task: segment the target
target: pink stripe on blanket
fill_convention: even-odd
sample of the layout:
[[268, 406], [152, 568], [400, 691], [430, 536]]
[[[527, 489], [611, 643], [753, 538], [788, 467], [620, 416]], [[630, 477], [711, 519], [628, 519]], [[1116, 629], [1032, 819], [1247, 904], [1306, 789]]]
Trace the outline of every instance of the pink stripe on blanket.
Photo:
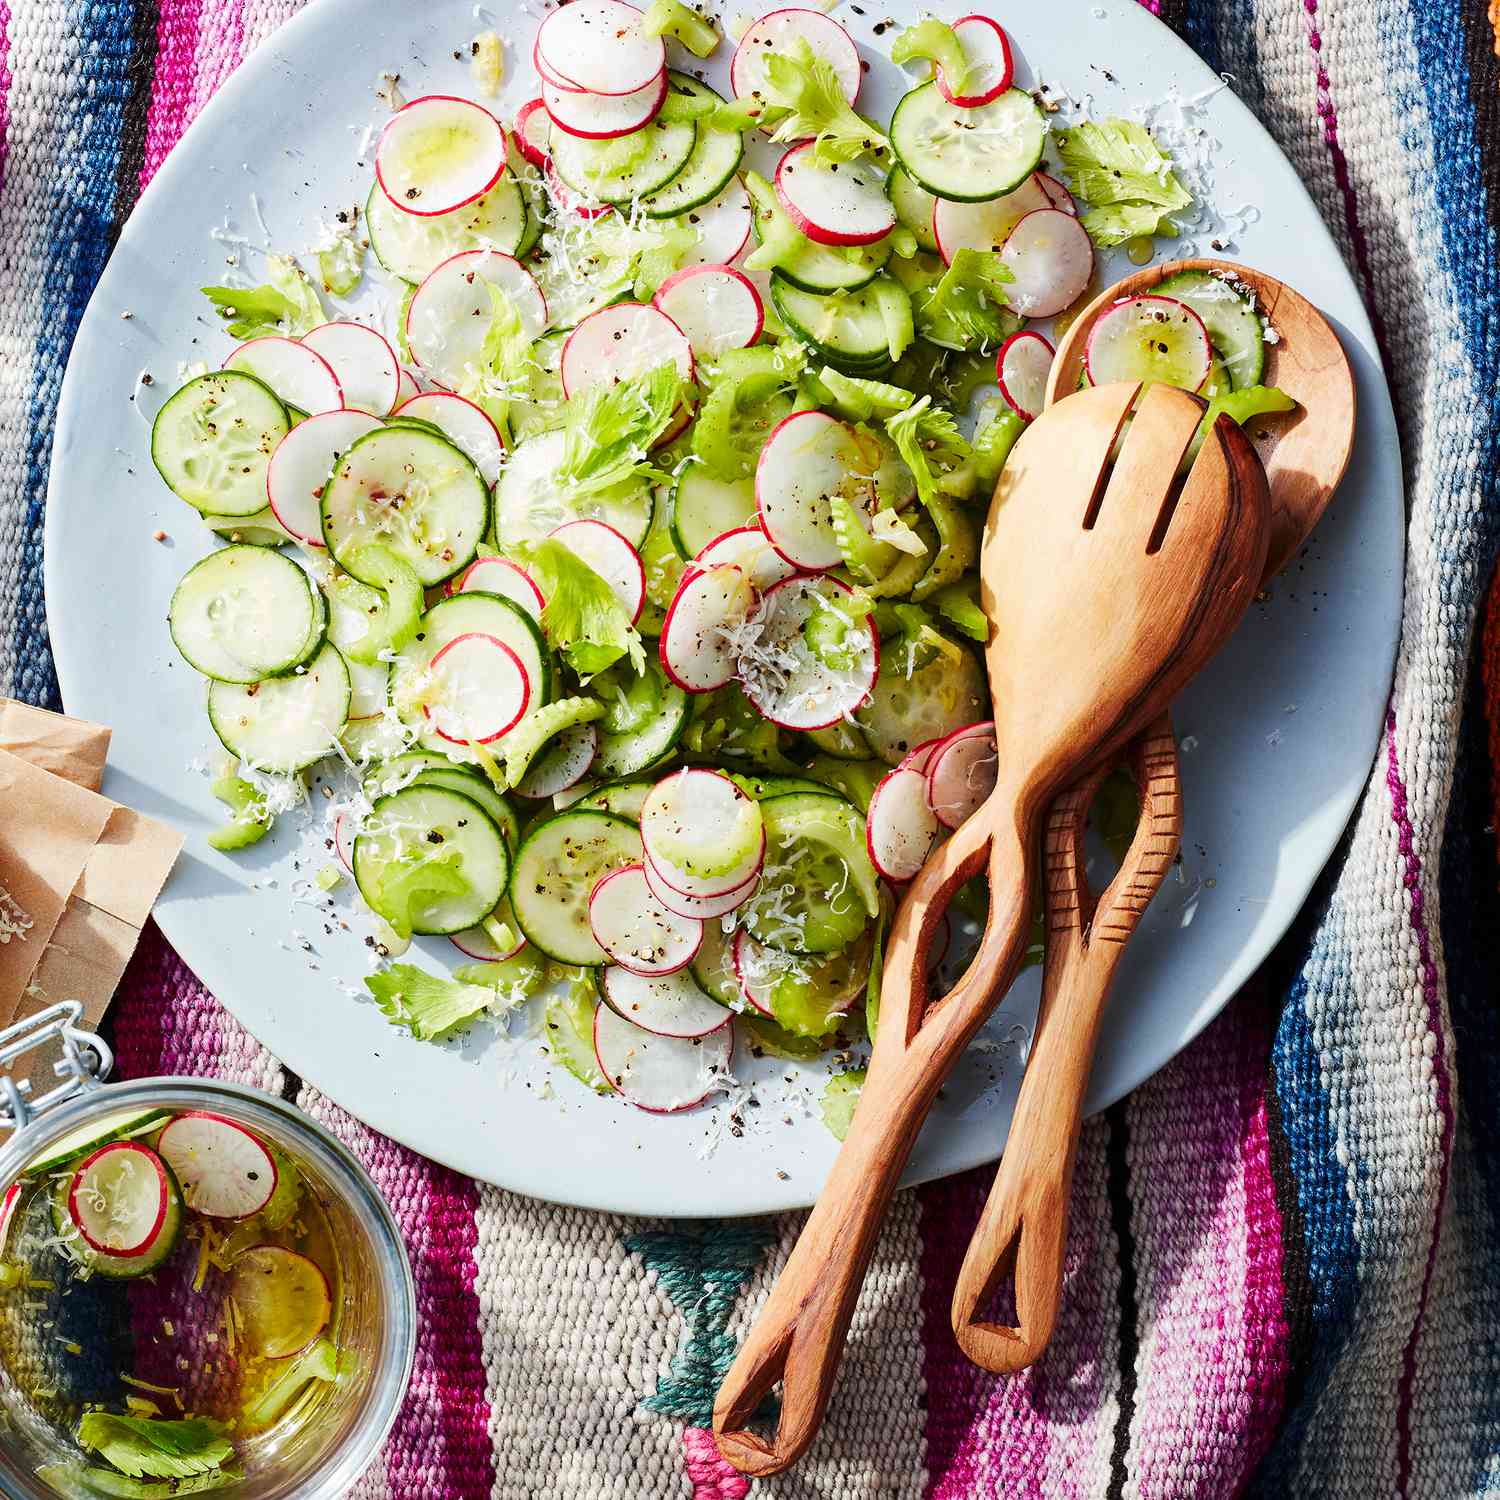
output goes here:
[[147, 123], [145, 151], [140, 176], [141, 189], [147, 185], [192, 118], [198, 40], [204, 0], [160, 0], [157, 33], [157, 56]]
[[0, 0], [0, 190], [4, 186], [8, 153], [9, 108], [8, 103], [12, 79], [9, 67], [10, 34], [13, 22], [11, 12], [6, 0]]
[[154, 924], [148, 924], [124, 977], [110, 1013], [118, 1076], [126, 1078], [179, 1074], [206, 1076], [217, 1074], [224, 1047], [227, 1015], [175, 954]]

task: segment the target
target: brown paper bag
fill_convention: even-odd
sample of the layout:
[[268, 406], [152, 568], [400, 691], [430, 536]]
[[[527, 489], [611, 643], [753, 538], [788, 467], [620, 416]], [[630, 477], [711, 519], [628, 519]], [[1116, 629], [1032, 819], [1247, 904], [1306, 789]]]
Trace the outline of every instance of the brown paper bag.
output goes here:
[[[79, 1000], [84, 1006], [83, 1025], [95, 1027], [105, 1012], [183, 841], [176, 831], [98, 794], [109, 730], [0, 698], [0, 1026], [11, 1024], [61, 1000]], [[50, 1058], [31, 1053], [16, 1065], [17, 1077], [33, 1076], [37, 1094], [51, 1086]]]

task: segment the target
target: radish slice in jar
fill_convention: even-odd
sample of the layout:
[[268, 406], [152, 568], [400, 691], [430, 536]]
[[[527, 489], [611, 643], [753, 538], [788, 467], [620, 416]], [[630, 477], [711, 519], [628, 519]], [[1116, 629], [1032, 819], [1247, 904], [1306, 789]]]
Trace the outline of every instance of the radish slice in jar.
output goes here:
[[429, 683], [425, 691], [422, 713], [442, 739], [461, 745], [471, 742], [491, 743], [512, 729], [524, 714], [531, 698], [531, 682], [515, 650], [493, 635], [473, 632], [455, 637], [434, 654], [428, 668]]
[[1046, 386], [1055, 351], [1049, 341], [1039, 334], [1029, 330], [1024, 330], [1010, 336], [1002, 346], [997, 357], [996, 372], [1001, 394], [1009, 406], [1027, 422], [1034, 420], [1044, 407]]
[[1046, 208], [1029, 213], [1014, 226], [999, 253], [1015, 278], [1008, 290], [1010, 305], [1023, 316], [1043, 318], [1058, 314], [1078, 299], [1087, 288], [1093, 272], [1093, 247], [1088, 235], [1079, 220], [1061, 210]]
[[492, 285], [512, 302], [526, 338], [535, 340], [547, 326], [547, 303], [534, 277], [513, 257], [496, 251], [478, 250], [461, 252], [438, 265], [413, 293], [406, 315], [406, 337], [413, 357], [433, 380], [451, 388], [459, 386], [481, 366], [493, 312], [489, 289]]
[[685, 573], [667, 612], [659, 641], [660, 660], [669, 678], [684, 691], [702, 693], [725, 686], [735, 675], [735, 640], [758, 596], [740, 567], [726, 564]]
[[339, 382], [345, 407], [381, 416], [391, 411], [396, 403], [400, 388], [400, 368], [395, 354], [387, 340], [375, 329], [345, 320], [319, 325], [301, 337], [302, 344], [322, 357], [330, 366]]
[[542, 96], [551, 124], [566, 133], [586, 139], [606, 140], [628, 135], [640, 130], [658, 114], [668, 94], [668, 77], [664, 69], [659, 77], [635, 92], [613, 97], [565, 90], [543, 80]]
[[662, 37], [650, 35], [642, 28], [643, 12], [621, 0], [573, 0], [548, 14], [537, 31], [534, 59], [564, 85], [597, 95], [618, 96], [631, 93], [654, 81], [667, 64]]
[[1207, 379], [1212, 365], [1212, 347], [1202, 320], [1189, 306], [1172, 298], [1154, 294], [1123, 299], [1101, 312], [1089, 334], [1085, 350], [1085, 369], [1095, 385], [1124, 380], [1165, 383], [1195, 392]]
[[[631, 975], [655, 977], [673, 975], [690, 963], [703, 941], [702, 921], [675, 913], [662, 906], [651, 893], [642, 865], [634, 864], [610, 872], [595, 885], [589, 900], [589, 922], [595, 939], [614, 964]], [[720, 1016], [697, 1031], [670, 1031], [666, 1034], [695, 1035], [719, 1025]], [[623, 1009], [621, 1013], [652, 1030], [660, 1029]]]
[[471, 564], [451, 588], [452, 593], [476, 591], [497, 594], [519, 604], [535, 621], [540, 621], [545, 602], [534, 581], [517, 565], [507, 559], [496, 557], [481, 557]]
[[857, 99], [863, 74], [858, 51], [847, 30], [821, 12], [802, 8], [786, 8], [770, 12], [753, 23], [742, 36], [730, 64], [730, 83], [737, 100], [762, 95], [767, 78], [766, 59], [770, 56], [787, 54], [798, 40], [805, 40], [815, 56], [831, 63], [849, 105]]
[[279, 1174], [272, 1154], [256, 1136], [233, 1121], [211, 1112], [190, 1111], [171, 1119], [158, 1138], [158, 1151], [178, 1180], [187, 1207], [210, 1218], [241, 1219], [260, 1211], [274, 1194]]
[[815, 571], [836, 567], [843, 559], [834, 529], [830, 501], [836, 495], [848, 500], [862, 514], [873, 502], [874, 478], [866, 449], [850, 426], [818, 410], [795, 412], [776, 426], [762, 448], [756, 467], [756, 497], [761, 526], [777, 551], [795, 566]]
[[730, 1080], [734, 1037], [728, 1015], [716, 1030], [695, 1038], [661, 1036], [634, 1025], [602, 1000], [595, 1011], [594, 1040], [596, 1060], [608, 1083], [630, 1103], [651, 1113], [672, 1113], [692, 1107], [716, 1091], [724, 1089]]
[[450, 212], [482, 196], [498, 181], [506, 167], [506, 143], [503, 128], [490, 112], [472, 101], [452, 96], [432, 95], [411, 101], [389, 119], [376, 146], [376, 177], [385, 196], [402, 211], [424, 217]]
[[343, 410], [320, 413], [297, 424], [277, 444], [266, 470], [267, 499], [274, 515], [283, 528], [307, 547], [325, 549], [321, 528], [320, 497], [338, 458], [362, 437], [382, 426], [379, 419], [363, 411]]
[[775, 190], [784, 210], [801, 231], [816, 243], [838, 246], [854, 246], [872, 243], [885, 237], [896, 224], [895, 210], [885, 192], [885, 171], [865, 162], [822, 162], [812, 155], [813, 141], [794, 145], [781, 159], [775, 174]]
[[567, 522], [550, 533], [551, 537], [569, 550], [606, 583], [633, 625], [639, 618], [645, 603], [645, 574], [639, 553], [617, 529], [593, 518]]
[[76, 1168], [67, 1191], [68, 1215], [90, 1249], [113, 1256], [132, 1258], [146, 1254], [164, 1230], [173, 1201], [172, 1186], [159, 1156], [148, 1148], [131, 1142], [115, 1142], [98, 1149]]
[[937, 90], [950, 104], [965, 108], [975, 108], [991, 102], [1010, 87], [1014, 72], [1012, 54], [1008, 38], [1002, 27], [990, 17], [976, 14], [963, 17], [951, 24], [969, 67], [961, 80], [948, 80], [940, 66], [935, 72]]
[[995, 787], [998, 770], [998, 752], [993, 723], [983, 723], [966, 727], [949, 736], [933, 753], [926, 772], [926, 796], [937, 819], [948, 829], [956, 829], [983, 804]]
[[567, 398], [598, 384], [610, 385], [636, 377], [665, 363], [674, 362], [684, 382], [693, 379], [694, 367], [691, 345], [681, 329], [665, 313], [650, 304], [628, 302], [610, 305], [584, 318], [568, 336], [561, 355], [560, 378]]
[[703, 1036], [719, 1030], [727, 1019], [725, 1007], [710, 999], [699, 989], [685, 969], [663, 976], [647, 976], [634, 973], [620, 966], [610, 966], [601, 971], [599, 987], [607, 1004], [626, 1020], [657, 1036], [687, 1038]]
[[331, 366], [316, 352], [299, 341], [279, 336], [267, 336], [250, 340], [236, 348], [223, 362], [223, 368], [245, 372], [261, 380], [285, 403], [310, 415], [339, 410], [345, 405], [341, 386]]
[[744, 273], [727, 265], [698, 265], [676, 272], [663, 282], [653, 298], [653, 305], [670, 319], [688, 339], [695, 359], [713, 359], [730, 350], [748, 347], [758, 339], [764, 325], [764, 308], [758, 291]]
[[499, 475], [505, 446], [498, 428], [486, 412], [467, 398], [448, 391], [435, 391], [416, 396], [398, 408], [394, 415], [404, 415], [431, 423], [439, 428], [473, 463], [488, 484], [493, 486]]
[[915, 877], [925, 862], [941, 831], [939, 821], [929, 804], [927, 778], [920, 769], [898, 767], [881, 779], [871, 796], [867, 818], [866, 841], [871, 860], [878, 872], [892, 882], [903, 883]]
[[524, 777], [513, 789], [517, 795], [533, 800], [553, 797], [575, 785], [585, 776], [597, 755], [598, 731], [592, 722], [573, 725], [554, 736], [545, 751], [531, 766]]
[[994, 199], [973, 203], [937, 199], [934, 204], [932, 222], [933, 234], [944, 262], [950, 264], [960, 248], [991, 251], [1000, 249], [1016, 225], [1029, 213], [1052, 206], [1038, 174], [1032, 174], [1013, 190]]

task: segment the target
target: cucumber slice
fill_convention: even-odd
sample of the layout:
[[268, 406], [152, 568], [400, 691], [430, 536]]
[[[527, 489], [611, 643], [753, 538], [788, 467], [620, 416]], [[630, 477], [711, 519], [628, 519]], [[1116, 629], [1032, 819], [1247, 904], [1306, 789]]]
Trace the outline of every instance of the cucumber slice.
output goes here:
[[719, 920], [708, 920], [703, 923], [703, 937], [698, 951], [690, 963], [688, 971], [699, 988], [712, 999], [735, 1010], [743, 1009], [744, 1000], [734, 965], [734, 931], [726, 932]]
[[309, 663], [286, 676], [270, 678], [249, 686], [213, 681], [208, 692], [208, 719], [225, 748], [251, 768], [275, 774], [290, 774], [305, 768], [333, 751], [347, 717], [352, 688], [347, 666], [337, 648], [326, 643]]
[[419, 283], [444, 260], [464, 251], [487, 248], [519, 257], [527, 228], [527, 210], [517, 178], [508, 172], [482, 197], [442, 215], [415, 215], [397, 208], [376, 183], [366, 201], [366, 230], [375, 256], [387, 272], [410, 283]]
[[361, 549], [378, 543], [409, 564], [423, 585], [430, 588], [459, 572], [472, 560], [489, 524], [489, 493], [482, 477], [468, 456], [447, 439], [412, 427], [385, 427], [357, 440], [336, 466], [323, 492], [321, 507], [323, 538], [336, 562], [360, 581], [379, 587], [380, 579], [361, 569]]
[[169, 1118], [170, 1110], [158, 1109], [136, 1109], [114, 1112], [77, 1128], [61, 1137], [27, 1165], [27, 1176], [41, 1176], [49, 1174], [105, 1145], [118, 1140], [134, 1139], [151, 1133]]
[[[827, 293], [856, 290], [870, 283], [891, 257], [890, 236], [873, 244], [857, 247], [826, 246], [805, 238], [793, 254], [777, 264], [774, 273], [799, 289], [814, 293]], [[782, 210], [767, 187], [751, 173], [746, 184], [755, 209], [753, 219], [756, 241], [760, 242], [760, 224], [762, 213], [780, 214]]]
[[223, 517], [255, 515], [267, 506], [266, 473], [273, 450], [292, 425], [286, 408], [267, 385], [246, 372], [221, 370], [194, 377], [166, 400], [152, 425], [151, 456], [159, 474], [176, 495], [202, 513]]
[[875, 754], [889, 765], [896, 766], [910, 749], [927, 741], [941, 738], [966, 725], [991, 717], [984, 675], [974, 654], [964, 648], [956, 659], [941, 651], [929, 662], [907, 676], [895, 652], [887, 654], [869, 702], [856, 712], [855, 718]]
[[689, 712], [688, 695], [667, 678], [656, 654], [648, 657], [644, 674], [629, 674], [607, 689], [596, 682], [607, 711], [599, 724], [597, 752], [589, 769], [590, 775], [611, 780], [635, 774], [658, 762], [676, 746], [686, 726]]
[[671, 495], [671, 536], [679, 555], [686, 560], [694, 559], [711, 542], [728, 532], [749, 524], [755, 519], [756, 507], [753, 478], [726, 481], [713, 478], [701, 464], [689, 464], [677, 480]]
[[770, 775], [756, 776], [730, 772], [731, 779], [757, 801], [762, 801], [772, 797], [795, 793], [804, 793], [814, 795], [839, 795], [827, 786], [813, 779], [783, 775]]
[[353, 875], [365, 902], [400, 934], [440, 935], [458, 932], [477, 924], [502, 900], [512, 867], [500, 829], [473, 797], [441, 787], [415, 785], [378, 800], [353, 843]]
[[897, 104], [890, 123], [889, 136], [895, 156], [914, 182], [936, 196], [962, 202], [977, 202], [1010, 192], [1039, 166], [1047, 132], [1044, 114], [1028, 92], [1012, 88], [990, 103], [974, 108], [957, 107], [944, 99], [932, 80], [907, 93]]
[[323, 599], [300, 566], [278, 552], [242, 543], [218, 550], [194, 565], [179, 582], [169, 607], [169, 628], [177, 648], [192, 667], [211, 679], [243, 685], [285, 673], [307, 661], [323, 643], [328, 614]]
[[616, 206], [662, 190], [677, 177], [693, 154], [697, 136], [696, 126], [688, 122], [669, 123], [658, 119], [625, 136], [601, 140], [588, 139], [557, 130], [551, 140], [552, 165], [564, 185], [585, 196]]
[[[743, 138], [739, 131], [714, 129], [705, 122], [699, 124], [692, 153], [680, 171], [666, 186], [642, 200], [641, 211], [652, 218], [670, 218], [709, 203], [726, 187], [738, 169], [744, 152]], [[725, 102], [715, 90], [686, 74], [668, 69], [669, 91], [693, 98], [708, 99], [717, 106]]]
[[939, 249], [933, 226], [933, 213], [936, 202], [936, 197], [915, 180], [900, 164], [893, 166], [887, 178], [886, 189], [899, 222], [911, 231], [920, 249], [936, 253]]
[[643, 848], [638, 827], [624, 818], [603, 811], [572, 809], [535, 825], [526, 835], [516, 858], [511, 903], [521, 931], [544, 955], [568, 965], [601, 966], [609, 959], [592, 935], [587, 908], [594, 885], [605, 873], [642, 860]]
[[524, 441], [511, 456], [495, 489], [495, 530], [501, 549], [511, 554], [524, 543], [540, 541], [565, 522], [582, 519], [601, 520], [614, 528], [634, 547], [640, 546], [649, 530], [654, 502], [650, 485], [633, 479], [611, 489], [576, 497], [558, 477], [564, 458], [565, 437], [561, 430], [542, 433]]
[[806, 731], [809, 741], [824, 753], [838, 760], [859, 761], [868, 759], [871, 753], [868, 742], [858, 728], [841, 719], [837, 724], [826, 728]]
[[794, 335], [812, 347], [824, 360], [849, 374], [877, 369], [890, 362], [887, 326], [879, 305], [875, 284], [837, 296], [810, 293], [790, 284], [777, 270], [771, 278], [771, 296], [776, 309]]
[[514, 851], [519, 845], [519, 822], [514, 812], [506, 802], [482, 776], [459, 767], [422, 769], [413, 779], [411, 785], [437, 787], [464, 795], [479, 803], [499, 829], [509, 851]]
[[180, 1240], [184, 1217], [181, 1193], [169, 1168], [152, 1153], [147, 1152], [165, 1178], [165, 1209], [144, 1250], [136, 1254], [119, 1255], [91, 1246], [74, 1220], [69, 1202], [76, 1173], [56, 1176], [50, 1192], [50, 1208], [53, 1224], [65, 1253], [87, 1272], [115, 1280], [136, 1279], [150, 1274], [161, 1267], [175, 1251]]
[[650, 781], [620, 781], [601, 787], [583, 797], [577, 804], [578, 810], [600, 810], [638, 823], [642, 807], [654, 784]]
[[1204, 271], [1183, 271], [1165, 279], [1153, 289], [1159, 295], [1171, 297], [1188, 305], [1202, 320], [1214, 350], [1227, 370], [1232, 389], [1241, 389], [1261, 383], [1265, 361], [1265, 323], [1249, 299], [1240, 293], [1231, 281]]

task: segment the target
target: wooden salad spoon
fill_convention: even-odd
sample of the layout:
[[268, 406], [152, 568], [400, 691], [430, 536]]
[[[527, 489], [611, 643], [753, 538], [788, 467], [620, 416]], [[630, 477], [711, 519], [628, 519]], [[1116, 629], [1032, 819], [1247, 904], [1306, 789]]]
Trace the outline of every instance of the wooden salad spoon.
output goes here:
[[[886, 1207], [934, 1096], [1018, 969], [1028, 933], [1039, 821], [1057, 793], [1125, 745], [1161, 712], [1232, 630], [1255, 592], [1264, 563], [1269, 513], [1264, 473], [1247, 438], [1227, 417], [1215, 423], [1185, 479], [1177, 471], [1203, 415], [1197, 398], [1158, 384], [1141, 395], [1136, 382], [1079, 391], [1043, 413], [1019, 439], [1003, 472], [985, 525], [980, 562], [981, 603], [992, 627], [986, 658], [997, 723], [999, 777], [993, 795], [930, 857], [896, 912], [887, 949], [879, 1024], [866, 1080], [851, 1128], [797, 1244], [718, 1393], [713, 1422], [720, 1449], [732, 1464], [753, 1476], [779, 1472], [802, 1455], [821, 1423], [858, 1293]], [[992, 897], [978, 953], [949, 995], [930, 1003], [926, 969], [931, 940], [957, 887], [987, 869]], [[753, 1414], [779, 1378], [783, 1385], [779, 1424], [770, 1440], [748, 1430]], [[1131, 429], [1114, 453], [1128, 415]]]
[[[1181, 835], [1181, 784], [1176, 739], [1165, 713], [1123, 753], [1142, 800], [1136, 833], [1117, 874], [1096, 900], [1084, 875], [1081, 842], [1090, 804], [1106, 771], [1102, 767], [1056, 799], [1049, 813], [1045, 848], [1047, 937], [1042, 995], [1032, 1045], [997, 1175], [956, 1280], [951, 1316], [955, 1335], [968, 1358], [994, 1373], [1011, 1373], [1035, 1362], [1052, 1336], [1061, 1296], [1070, 1188], [1094, 1050], [1108, 995], [1126, 943], [1175, 858]], [[1060, 345], [1048, 380], [1047, 405], [1078, 386], [1087, 336], [1099, 314], [1116, 300], [1148, 292], [1168, 276], [1187, 269], [1216, 272], [1249, 289], [1279, 338], [1267, 347], [1263, 384], [1278, 386], [1297, 402], [1296, 411], [1251, 419], [1246, 430], [1267, 471], [1272, 529], [1264, 573], [1267, 580], [1297, 553], [1321, 517], [1346, 469], [1353, 446], [1356, 409], [1352, 372], [1337, 336], [1316, 308], [1281, 282], [1232, 262], [1191, 259], [1153, 267], [1110, 288], [1083, 311]], [[982, 1321], [977, 1314], [1008, 1275], [1014, 1277], [1015, 1326]]]

